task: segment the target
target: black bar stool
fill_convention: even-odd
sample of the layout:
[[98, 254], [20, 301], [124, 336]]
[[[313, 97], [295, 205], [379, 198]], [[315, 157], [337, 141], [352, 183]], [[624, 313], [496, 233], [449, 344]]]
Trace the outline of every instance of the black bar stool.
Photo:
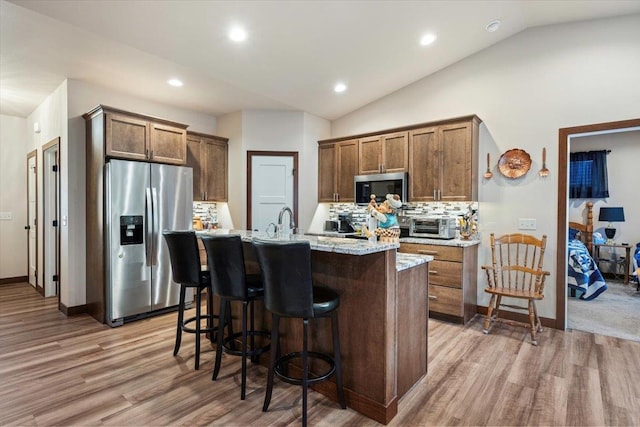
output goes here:
[[[222, 352], [242, 356], [241, 367], [241, 399], [245, 400], [246, 390], [246, 360], [249, 356], [253, 364], [257, 363], [261, 354], [269, 350], [269, 344], [256, 349], [255, 336], [270, 337], [268, 331], [255, 331], [254, 301], [264, 299], [264, 289], [260, 275], [247, 275], [245, 269], [243, 248], [240, 236], [236, 235], [211, 235], [202, 237], [202, 241], [206, 250], [209, 269], [210, 269], [213, 292], [220, 296], [220, 317], [226, 319], [230, 314], [230, 301], [242, 301], [242, 331], [235, 334], [231, 333], [223, 340], [223, 324], [219, 323], [215, 365], [212, 380], [216, 380], [220, 369]], [[237, 351], [234, 347], [235, 340], [241, 337], [241, 350]], [[248, 307], [250, 311], [250, 328], [247, 327]], [[247, 350], [247, 341], [250, 337], [250, 348]]]
[[[272, 314], [272, 346], [263, 411], [267, 411], [271, 399], [274, 374], [287, 383], [302, 385], [302, 425], [307, 426], [307, 390], [309, 385], [326, 379], [335, 373], [338, 399], [341, 407], [345, 410], [346, 404], [343, 390], [337, 309], [340, 302], [338, 294], [327, 288], [313, 286], [311, 267], [310, 244], [305, 241], [266, 241], [254, 239], [253, 242], [263, 277], [265, 288], [265, 306]], [[334, 352], [333, 358], [323, 353], [308, 351], [308, 326], [309, 318], [331, 317], [333, 346]], [[279, 321], [281, 317], [303, 318], [303, 340], [301, 352], [295, 352], [280, 356], [279, 335]], [[328, 370], [322, 374], [309, 378], [309, 358], [321, 359], [329, 365]], [[302, 359], [302, 378], [291, 377], [287, 373], [287, 363], [295, 359]]]
[[[178, 314], [176, 340], [173, 355], [177, 355], [181, 344], [182, 332], [192, 333], [196, 334], [195, 369], [199, 370], [200, 348], [200, 334], [210, 333], [210, 339], [213, 343], [216, 328], [213, 323], [219, 317], [213, 314], [213, 306], [211, 282], [209, 271], [203, 271], [200, 263], [199, 252], [196, 235], [194, 231], [163, 231], [163, 235], [169, 249], [173, 280], [180, 285], [180, 294]], [[184, 320], [184, 310], [186, 289], [196, 288], [196, 316]], [[203, 315], [201, 311], [201, 293], [207, 289], [208, 306], [211, 312]], [[202, 328], [201, 323], [202, 319], [206, 319], [206, 328]], [[195, 327], [191, 327], [190, 323], [195, 323]]]

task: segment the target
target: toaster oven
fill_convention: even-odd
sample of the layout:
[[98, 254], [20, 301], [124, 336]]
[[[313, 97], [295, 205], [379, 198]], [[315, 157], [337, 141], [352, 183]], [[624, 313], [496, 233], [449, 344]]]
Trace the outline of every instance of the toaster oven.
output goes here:
[[453, 239], [455, 236], [457, 218], [453, 217], [415, 217], [411, 219], [409, 231], [409, 235], [413, 237], [419, 237], [439, 239]]

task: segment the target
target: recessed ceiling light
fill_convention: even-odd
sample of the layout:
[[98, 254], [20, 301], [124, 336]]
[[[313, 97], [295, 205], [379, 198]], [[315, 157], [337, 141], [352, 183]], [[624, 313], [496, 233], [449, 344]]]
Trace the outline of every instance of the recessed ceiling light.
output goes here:
[[432, 44], [436, 39], [437, 38], [435, 34], [430, 33], [422, 36], [420, 40], [420, 44], [423, 46], [426, 46]]
[[345, 91], [346, 91], [347, 87], [344, 83], [337, 83], [334, 87], [334, 91], [337, 93], [341, 93]]
[[182, 81], [178, 79], [172, 78], [167, 81], [168, 84], [175, 87], [181, 87], [183, 86], [183, 82]]
[[495, 21], [491, 21], [486, 27], [486, 31], [490, 32], [494, 32], [498, 30], [500, 26], [501, 22], [500, 20], [493, 20]]
[[229, 31], [228, 35], [231, 40], [237, 42], [241, 42], [247, 39], [247, 34], [245, 30], [239, 27], [235, 27]]

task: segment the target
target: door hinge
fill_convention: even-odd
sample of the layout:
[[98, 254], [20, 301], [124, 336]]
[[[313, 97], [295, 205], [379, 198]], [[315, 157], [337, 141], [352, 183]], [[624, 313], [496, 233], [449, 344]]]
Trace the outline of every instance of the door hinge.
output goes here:
[[56, 274], [52, 276], [52, 281], [58, 282], [59, 280], [59, 275]]
[[58, 172], [58, 165], [53, 165], [52, 167], [52, 171], [54, 172]]
[[37, 226], [37, 218], [35, 218], [34, 221], [34, 225]]
[[59, 226], [58, 225], [58, 221], [57, 220], [53, 220], [52, 222], [52, 226], [55, 227]]

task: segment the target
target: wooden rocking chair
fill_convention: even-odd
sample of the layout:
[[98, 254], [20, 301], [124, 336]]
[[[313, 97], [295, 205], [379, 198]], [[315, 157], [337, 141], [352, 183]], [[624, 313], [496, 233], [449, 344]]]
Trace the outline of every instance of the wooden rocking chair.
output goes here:
[[[542, 331], [542, 327], [537, 311], [535, 300], [543, 300], [545, 279], [550, 273], [542, 270], [547, 235], [543, 236], [541, 240], [531, 235], [519, 234], [509, 234], [496, 238], [492, 232], [490, 238], [492, 257], [492, 266], [481, 266], [486, 271], [488, 286], [485, 290], [491, 297], [483, 329], [484, 333], [488, 335], [491, 323], [497, 321], [525, 326], [517, 322], [512, 322], [498, 318], [500, 306], [521, 310], [528, 310], [531, 341], [532, 345], [538, 345], [536, 333]], [[527, 307], [505, 304], [501, 303], [503, 297], [522, 299], [529, 301]]]

